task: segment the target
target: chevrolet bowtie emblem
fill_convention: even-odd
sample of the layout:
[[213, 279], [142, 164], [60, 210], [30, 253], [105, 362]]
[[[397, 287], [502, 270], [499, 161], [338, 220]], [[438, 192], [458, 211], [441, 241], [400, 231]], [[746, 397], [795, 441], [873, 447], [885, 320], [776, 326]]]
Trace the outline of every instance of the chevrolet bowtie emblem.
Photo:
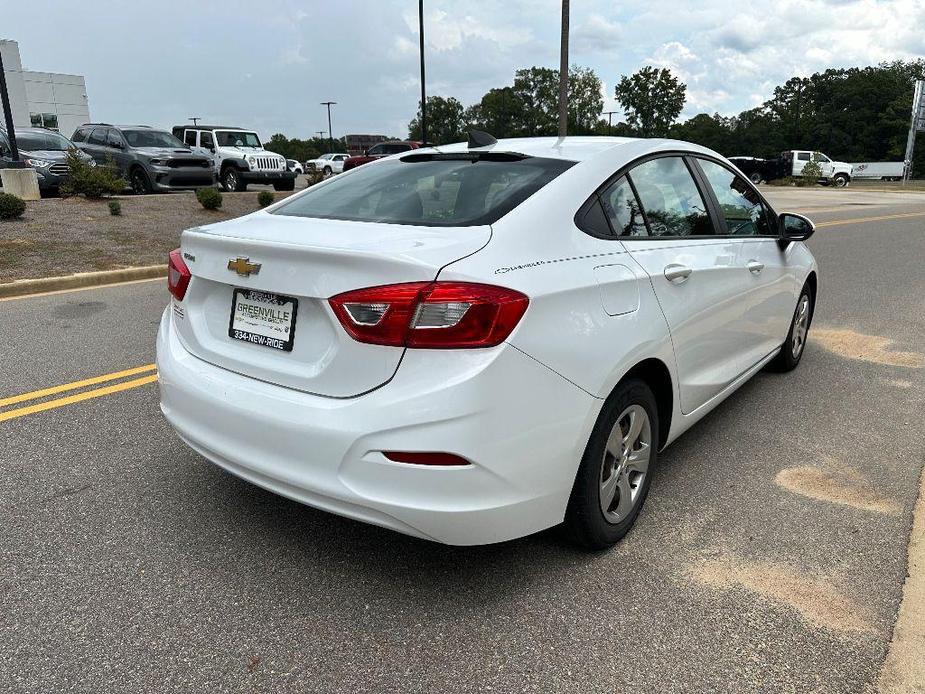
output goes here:
[[251, 263], [249, 258], [242, 257], [238, 257], [235, 259], [229, 260], [227, 267], [230, 271], [235, 271], [238, 275], [246, 277], [252, 274], [258, 275], [262, 264], [256, 263]]

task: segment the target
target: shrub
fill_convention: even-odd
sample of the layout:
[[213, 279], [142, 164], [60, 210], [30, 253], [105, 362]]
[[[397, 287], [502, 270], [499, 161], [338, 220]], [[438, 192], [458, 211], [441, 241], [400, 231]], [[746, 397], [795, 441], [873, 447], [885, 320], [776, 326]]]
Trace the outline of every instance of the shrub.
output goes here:
[[822, 176], [822, 168], [820, 163], [815, 161], [811, 161], [804, 165], [800, 182], [800, 186], [814, 186]]
[[6, 193], [0, 193], [0, 219], [8, 220], [20, 217], [24, 212], [26, 208], [25, 202], [17, 196]]
[[196, 191], [196, 196], [201, 205], [208, 210], [216, 210], [222, 206], [222, 194], [217, 190], [213, 188], [201, 188]]
[[258, 194], [257, 199], [258, 203], [261, 208], [265, 208], [274, 202], [275, 197], [273, 193], [269, 191], [262, 191]]
[[108, 206], [111, 216], [120, 216], [122, 211], [121, 204], [118, 200], [112, 200], [108, 202]]
[[119, 174], [114, 161], [110, 156], [105, 165], [97, 166], [92, 165], [81, 157], [75, 148], [68, 152], [66, 161], [69, 171], [69, 177], [60, 187], [60, 191], [63, 196], [78, 195], [83, 195], [88, 198], [95, 199], [120, 193], [127, 187], [127, 183]]
[[310, 187], [315, 184], [321, 182], [324, 178], [323, 173], [318, 171], [310, 171], [306, 171], [307, 187]]

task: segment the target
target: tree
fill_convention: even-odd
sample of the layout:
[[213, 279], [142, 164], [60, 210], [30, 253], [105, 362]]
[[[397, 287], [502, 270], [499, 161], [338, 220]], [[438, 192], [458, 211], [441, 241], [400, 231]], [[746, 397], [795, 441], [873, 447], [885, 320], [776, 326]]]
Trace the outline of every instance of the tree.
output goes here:
[[[431, 96], [427, 98], [427, 112], [429, 144], [446, 144], [465, 140], [464, 129], [464, 107], [457, 99], [450, 97]], [[409, 140], [421, 140], [421, 105], [419, 101], [417, 116], [409, 124]]]
[[491, 133], [496, 137], [511, 137], [520, 134], [520, 128], [523, 118], [524, 109], [519, 97], [512, 87], [506, 87], [490, 89], [481, 99], [479, 103], [467, 108], [464, 118], [465, 123], [472, 128], [483, 130]]
[[513, 90], [521, 109], [518, 113], [516, 131], [519, 136], [555, 135], [558, 127], [557, 105], [558, 101], [558, 70], [533, 66], [535, 67], [520, 69], [515, 72]]
[[572, 65], [569, 70], [568, 101], [568, 135], [585, 135], [594, 133], [604, 105], [601, 80], [592, 69]]
[[686, 86], [673, 76], [667, 68], [655, 68], [651, 66], [646, 66], [631, 76], [623, 75], [615, 90], [616, 98], [624, 109], [628, 123], [642, 136], [667, 136], [670, 126], [682, 111], [686, 98]]

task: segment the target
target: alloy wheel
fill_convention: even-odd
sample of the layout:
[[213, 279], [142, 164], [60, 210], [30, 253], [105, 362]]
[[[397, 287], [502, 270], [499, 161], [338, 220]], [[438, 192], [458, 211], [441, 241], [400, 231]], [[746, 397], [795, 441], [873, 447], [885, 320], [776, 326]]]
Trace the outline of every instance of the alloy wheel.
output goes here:
[[144, 173], [136, 169], [131, 178], [131, 184], [134, 195], [144, 195], [147, 191], [147, 184]]
[[614, 525], [626, 519], [638, 503], [651, 456], [652, 428], [647, 411], [641, 405], [631, 405], [622, 412], [616, 421], [605, 446], [600, 478], [600, 507], [605, 519]]
[[791, 349], [791, 353], [794, 359], [798, 359], [804, 348], [808, 331], [809, 319], [809, 297], [803, 294], [800, 299], [795, 316], [792, 334]]

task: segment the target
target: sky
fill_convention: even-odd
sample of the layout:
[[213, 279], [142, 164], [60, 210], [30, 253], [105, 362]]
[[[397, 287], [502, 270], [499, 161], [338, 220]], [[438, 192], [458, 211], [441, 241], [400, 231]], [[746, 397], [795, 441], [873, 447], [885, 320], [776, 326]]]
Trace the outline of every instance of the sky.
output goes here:
[[[327, 128], [326, 109], [318, 102], [331, 100], [334, 137], [354, 132], [406, 136], [408, 122], [416, 112], [420, 93], [417, 0], [265, 0], [258, 2], [196, 0], [144, 2], [0, 0], [0, 38], [17, 39], [26, 69], [82, 74], [86, 79], [91, 117], [99, 121], [169, 127], [197, 115], [207, 121], [253, 128], [266, 137], [278, 131], [292, 137], [308, 137]], [[667, 66], [689, 86], [682, 119], [702, 112], [734, 114], [768, 100], [777, 84], [830, 67], [866, 66], [883, 61], [925, 57], [925, 0], [784, 0], [757, 2], [742, 0], [571, 0], [570, 63], [592, 67], [604, 83], [605, 110], [620, 110], [612, 95], [616, 81], [646, 65]], [[512, 84], [515, 69], [532, 65], [558, 67], [560, 0], [425, 0], [427, 95], [454, 96], [467, 106], [478, 101], [488, 89]]]

